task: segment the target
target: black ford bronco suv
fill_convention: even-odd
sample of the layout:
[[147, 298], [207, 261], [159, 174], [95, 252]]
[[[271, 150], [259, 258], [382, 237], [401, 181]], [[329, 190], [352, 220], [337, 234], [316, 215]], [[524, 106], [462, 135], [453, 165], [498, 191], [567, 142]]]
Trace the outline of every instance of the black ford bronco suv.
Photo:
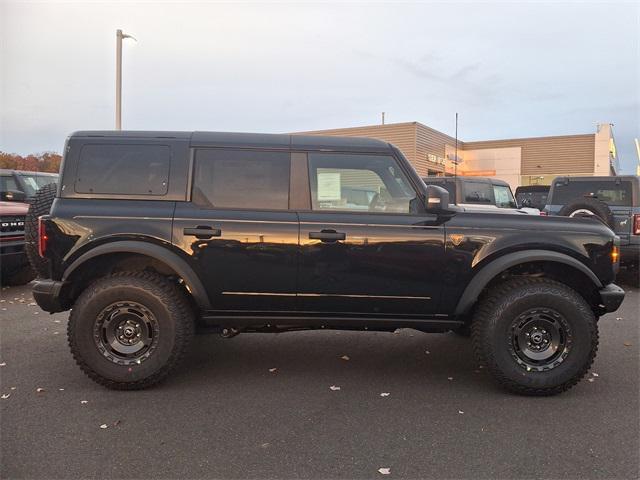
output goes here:
[[275, 332], [321, 328], [388, 331], [407, 327], [425, 332], [470, 331], [476, 355], [504, 387], [521, 394], [548, 395], [566, 391], [584, 376], [594, 360], [598, 344], [598, 317], [619, 308], [625, 293], [613, 283], [618, 267], [618, 239], [606, 225], [591, 219], [481, 213], [450, 205], [446, 189], [425, 185], [399, 150], [392, 145], [373, 139], [268, 134], [86, 131], [74, 133], [67, 139], [58, 189], [48, 215], [39, 218], [40, 278], [32, 289], [39, 306], [50, 313], [72, 309], [67, 327], [71, 352], [84, 372], [96, 382], [114, 389], [140, 389], [163, 380], [185, 354], [196, 327], [220, 332], [226, 338], [242, 332]]

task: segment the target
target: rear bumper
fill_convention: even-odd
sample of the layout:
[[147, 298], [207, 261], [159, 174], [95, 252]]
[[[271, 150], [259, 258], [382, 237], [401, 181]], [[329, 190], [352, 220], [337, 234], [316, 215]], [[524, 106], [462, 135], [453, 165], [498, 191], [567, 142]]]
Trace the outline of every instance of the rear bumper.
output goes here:
[[624, 300], [625, 294], [624, 290], [615, 284], [611, 283], [599, 290], [601, 302], [604, 307], [605, 312], [613, 312], [617, 310], [620, 306]]
[[35, 300], [39, 307], [43, 310], [51, 313], [60, 312], [66, 310], [62, 301], [61, 292], [65, 284], [64, 282], [47, 279], [39, 279], [35, 281], [32, 289], [32, 293]]
[[640, 243], [631, 243], [624, 245], [620, 245], [620, 255], [622, 264], [636, 264], [640, 263]]

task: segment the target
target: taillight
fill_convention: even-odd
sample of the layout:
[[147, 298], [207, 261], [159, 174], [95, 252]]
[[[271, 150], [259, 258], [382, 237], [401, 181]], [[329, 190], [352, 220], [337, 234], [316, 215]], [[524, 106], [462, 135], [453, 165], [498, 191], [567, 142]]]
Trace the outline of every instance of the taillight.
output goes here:
[[612, 248], [611, 253], [611, 257], [612, 261], [614, 264], [618, 262], [620, 257], [619, 246], [615, 245]]
[[42, 221], [42, 217], [38, 217], [38, 250], [39, 256], [44, 258], [47, 246], [48, 239], [44, 222]]
[[633, 230], [633, 234], [636, 235], [640, 235], [640, 214], [634, 214]]

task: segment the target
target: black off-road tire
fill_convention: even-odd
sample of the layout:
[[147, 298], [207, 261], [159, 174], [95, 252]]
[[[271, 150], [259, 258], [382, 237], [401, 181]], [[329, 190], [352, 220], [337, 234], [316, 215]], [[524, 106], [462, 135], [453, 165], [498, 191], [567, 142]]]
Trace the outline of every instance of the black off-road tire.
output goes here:
[[31, 200], [25, 223], [25, 248], [28, 259], [34, 271], [37, 273], [38, 277], [45, 278], [49, 277], [49, 260], [45, 258], [40, 257], [38, 250], [38, 217], [49, 214], [57, 189], [57, 183], [52, 183], [44, 186], [37, 191], [35, 197]]
[[[558, 214], [561, 216], [588, 216], [592, 214], [612, 229], [615, 227], [615, 220], [613, 214], [607, 204], [595, 198], [585, 197], [571, 202], [563, 207]], [[581, 211], [585, 212], [581, 215]]]
[[[73, 356], [79, 366], [92, 380], [110, 389], [131, 390], [147, 388], [164, 380], [179, 363], [187, 350], [194, 333], [194, 313], [184, 293], [176, 286], [163, 277], [152, 272], [120, 272], [93, 282], [77, 299], [70, 314], [68, 325], [68, 342]], [[111, 360], [97, 347], [96, 323], [104, 311], [115, 305], [125, 305], [129, 302], [137, 302], [150, 312], [157, 322], [157, 345], [150, 355], [140, 363], [119, 364]]]
[[[473, 348], [478, 361], [487, 367], [499, 384], [511, 391], [522, 395], [543, 396], [553, 395], [566, 391], [579, 382], [589, 370], [596, 355], [599, 341], [597, 319], [589, 306], [577, 292], [562, 283], [544, 278], [522, 278], [507, 281], [491, 289], [478, 305], [471, 325]], [[551, 368], [529, 369], [519, 362], [511, 346], [513, 341], [513, 323], [528, 311], [558, 312], [569, 325], [564, 338], [570, 338], [564, 359]]]
[[19, 269], [10, 273], [2, 272], [0, 279], [0, 284], [8, 286], [17, 286], [24, 285], [28, 283], [36, 277], [35, 273], [32, 269], [30, 265], [25, 265]]

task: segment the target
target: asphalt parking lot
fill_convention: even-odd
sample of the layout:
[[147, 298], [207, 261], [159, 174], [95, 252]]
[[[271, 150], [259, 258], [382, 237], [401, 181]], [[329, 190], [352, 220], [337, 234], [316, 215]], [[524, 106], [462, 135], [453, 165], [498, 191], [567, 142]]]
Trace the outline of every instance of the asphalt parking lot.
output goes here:
[[[521, 478], [639, 478], [640, 427], [639, 414], [639, 289], [625, 284], [628, 293], [621, 310], [600, 319], [600, 349], [590, 377], [565, 394], [549, 398], [528, 398], [511, 395], [497, 388], [473, 359], [469, 340], [451, 334], [429, 335], [404, 329], [396, 334], [323, 331], [276, 334], [244, 334], [229, 340], [211, 335], [197, 335], [188, 358], [167, 382], [151, 390], [135, 392], [112, 392], [93, 383], [75, 366], [66, 344], [67, 313], [50, 316], [34, 306], [28, 286], [2, 289], [0, 301], [1, 478]], [[390, 469], [385, 477], [378, 470]]]

